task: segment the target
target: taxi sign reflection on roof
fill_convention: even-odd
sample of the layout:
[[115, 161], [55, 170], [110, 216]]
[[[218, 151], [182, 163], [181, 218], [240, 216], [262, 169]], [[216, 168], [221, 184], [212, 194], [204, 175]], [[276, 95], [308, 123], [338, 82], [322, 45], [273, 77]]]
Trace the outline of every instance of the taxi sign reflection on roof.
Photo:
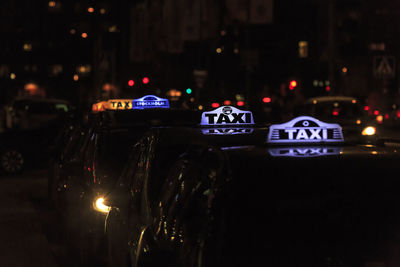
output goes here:
[[341, 127], [337, 124], [325, 123], [318, 120], [312, 117], [306, 116], [301, 116], [283, 124], [279, 124], [271, 125], [268, 136], [268, 143], [323, 143], [342, 142], [344, 141]]
[[301, 158], [317, 157], [326, 156], [339, 155], [342, 153], [343, 149], [342, 147], [333, 147], [335, 146], [329, 147], [316, 147], [312, 146], [314, 147], [289, 147], [269, 148], [268, 150], [269, 154], [274, 157], [303, 157]]
[[152, 95], [148, 95], [138, 99], [134, 99], [132, 102], [132, 108], [134, 109], [138, 109], [157, 108], [170, 108], [168, 99], [159, 98], [159, 97]]
[[254, 121], [252, 112], [248, 111], [244, 111], [231, 106], [222, 106], [212, 111], [204, 112], [203, 111], [200, 125], [205, 126], [230, 126], [249, 125], [253, 125]]
[[242, 128], [230, 127], [228, 128], [214, 128], [202, 129], [202, 133], [206, 135], [231, 135], [246, 134], [250, 134], [253, 132], [253, 128]]

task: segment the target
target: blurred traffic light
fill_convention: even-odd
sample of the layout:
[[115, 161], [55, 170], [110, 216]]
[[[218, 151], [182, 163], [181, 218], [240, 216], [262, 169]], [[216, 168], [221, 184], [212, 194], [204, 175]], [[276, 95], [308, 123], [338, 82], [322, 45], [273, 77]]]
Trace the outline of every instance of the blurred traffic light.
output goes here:
[[289, 83], [289, 89], [292, 90], [296, 88], [298, 84], [296, 80], [291, 80]]
[[132, 85], [133, 87], [135, 83], [134, 80], [129, 80], [128, 82], [128, 86], [132, 87]]
[[142, 80], [143, 85], [144, 84], [148, 84], [150, 81], [148, 77], [144, 77]]
[[192, 89], [191, 88], [187, 88], [186, 91], [187, 94], [192, 94]]

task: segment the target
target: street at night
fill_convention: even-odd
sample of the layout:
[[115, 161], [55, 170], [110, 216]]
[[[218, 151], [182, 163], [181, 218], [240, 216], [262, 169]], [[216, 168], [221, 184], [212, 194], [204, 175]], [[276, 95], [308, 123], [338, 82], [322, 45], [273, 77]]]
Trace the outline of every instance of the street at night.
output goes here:
[[238, 267], [257, 266], [280, 267], [400, 267], [400, 38], [400, 2], [391, 0], [20, 0], [1, 0], [0, 5], [0, 235], [0, 267]]
[[49, 206], [47, 198], [47, 170], [32, 170], [23, 174], [17, 175], [3, 176], [0, 180], [1, 199], [0, 222], [0, 230], [2, 238], [0, 257], [1, 259], [1, 266], [49, 266], [51, 267], [72, 266], [73, 259], [67, 258], [67, 251], [60, 225], [54, 212]]

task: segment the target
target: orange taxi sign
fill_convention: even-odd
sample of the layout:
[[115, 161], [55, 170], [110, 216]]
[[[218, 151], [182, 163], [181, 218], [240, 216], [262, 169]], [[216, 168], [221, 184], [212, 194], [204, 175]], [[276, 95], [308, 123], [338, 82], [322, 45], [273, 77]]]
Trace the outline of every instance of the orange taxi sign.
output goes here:
[[133, 99], [111, 99], [107, 101], [108, 104], [107, 109], [112, 110], [121, 110], [132, 109], [132, 103]]

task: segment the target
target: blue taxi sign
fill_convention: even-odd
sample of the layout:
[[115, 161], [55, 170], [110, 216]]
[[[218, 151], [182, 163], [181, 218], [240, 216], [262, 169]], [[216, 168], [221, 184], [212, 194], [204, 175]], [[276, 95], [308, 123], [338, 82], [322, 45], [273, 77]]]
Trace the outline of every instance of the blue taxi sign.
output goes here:
[[283, 124], [279, 124], [271, 125], [268, 136], [268, 143], [295, 143], [299, 144], [304, 143], [332, 143], [343, 142], [344, 140], [341, 126], [338, 124], [326, 123], [309, 116], [302, 116], [294, 119], [288, 122]]
[[170, 107], [168, 99], [164, 99], [153, 95], [147, 95], [143, 97], [138, 99], [134, 99], [132, 102], [132, 109], [138, 109], [157, 108], [168, 108]]
[[248, 111], [244, 111], [234, 107], [230, 106], [222, 106], [214, 110], [202, 113], [202, 116], [200, 125], [205, 126], [234, 126], [249, 125], [253, 125], [254, 121], [252, 112]]

